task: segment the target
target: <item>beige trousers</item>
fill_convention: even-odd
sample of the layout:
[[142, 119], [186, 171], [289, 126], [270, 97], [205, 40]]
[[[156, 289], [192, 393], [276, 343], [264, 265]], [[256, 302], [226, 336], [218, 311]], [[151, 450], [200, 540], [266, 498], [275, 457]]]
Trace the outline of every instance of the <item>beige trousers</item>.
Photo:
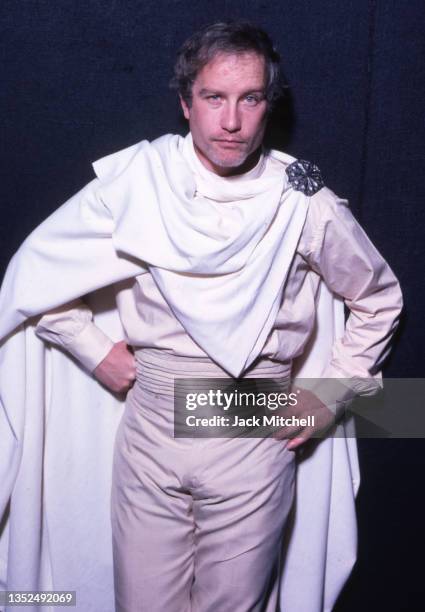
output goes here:
[[[111, 506], [116, 612], [243, 612], [275, 609], [275, 603], [267, 600], [275, 575], [284, 526], [293, 501], [295, 466], [294, 453], [286, 449], [286, 442], [257, 438], [195, 439], [173, 437], [173, 377], [214, 377], [226, 375], [211, 360], [172, 356], [157, 350], [141, 350], [136, 353], [138, 366], [137, 381], [127, 398], [125, 412], [117, 433], [114, 456]], [[248, 376], [269, 377], [288, 376], [287, 368], [274, 364], [257, 368]]]

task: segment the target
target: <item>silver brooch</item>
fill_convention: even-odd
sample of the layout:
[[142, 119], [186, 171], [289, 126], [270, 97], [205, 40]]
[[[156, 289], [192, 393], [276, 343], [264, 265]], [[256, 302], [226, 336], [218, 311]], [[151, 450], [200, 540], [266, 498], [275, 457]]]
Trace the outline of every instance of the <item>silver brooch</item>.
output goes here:
[[308, 196], [312, 196], [322, 188], [324, 184], [319, 168], [311, 162], [304, 160], [297, 160], [292, 163], [285, 169], [290, 183], [294, 190], [301, 192]]

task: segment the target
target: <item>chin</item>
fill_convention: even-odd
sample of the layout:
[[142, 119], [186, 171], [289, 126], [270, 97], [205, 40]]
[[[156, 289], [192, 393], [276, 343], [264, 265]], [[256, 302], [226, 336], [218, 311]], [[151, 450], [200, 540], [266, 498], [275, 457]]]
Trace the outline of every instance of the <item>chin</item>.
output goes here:
[[244, 154], [237, 156], [229, 157], [214, 155], [209, 156], [209, 160], [216, 166], [224, 168], [236, 168], [244, 164], [248, 156]]
[[237, 168], [243, 165], [245, 159], [241, 160], [224, 160], [213, 162], [216, 166], [224, 168]]

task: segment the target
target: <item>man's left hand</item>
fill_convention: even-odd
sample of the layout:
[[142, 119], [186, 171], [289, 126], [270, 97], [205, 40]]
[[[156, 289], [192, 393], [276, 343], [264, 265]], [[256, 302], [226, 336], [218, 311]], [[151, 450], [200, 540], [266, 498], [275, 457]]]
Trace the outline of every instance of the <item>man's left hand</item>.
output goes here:
[[336, 419], [335, 414], [312, 392], [304, 389], [296, 388], [297, 404], [285, 410], [289, 414], [300, 419], [310, 416], [314, 416], [314, 426], [307, 427], [295, 426], [283, 428], [273, 434], [274, 438], [281, 440], [290, 438], [287, 446], [288, 450], [295, 450], [305, 443], [306, 441], [314, 436], [319, 438], [319, 434], [323, 434], [334, 424]]

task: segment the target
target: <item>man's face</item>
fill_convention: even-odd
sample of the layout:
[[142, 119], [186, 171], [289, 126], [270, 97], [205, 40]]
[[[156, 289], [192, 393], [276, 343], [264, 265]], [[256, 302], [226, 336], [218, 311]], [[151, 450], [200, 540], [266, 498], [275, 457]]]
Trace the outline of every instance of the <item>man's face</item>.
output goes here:
[[264, 58], [253, 52], [240, 54], [219, 53], [201, 69], [196, 78], [192, 90], [192, 103], [190, 107], [181, 99], [184, 117], [188, 119], [195, 149], [205, 167], [221, 176], [228, 176], [246, 171], [256, 162], [257, 157], [256, 152], [261, 144], [266, 126], [267, 110], [267, 102], [265, 97], [266, 75]]

